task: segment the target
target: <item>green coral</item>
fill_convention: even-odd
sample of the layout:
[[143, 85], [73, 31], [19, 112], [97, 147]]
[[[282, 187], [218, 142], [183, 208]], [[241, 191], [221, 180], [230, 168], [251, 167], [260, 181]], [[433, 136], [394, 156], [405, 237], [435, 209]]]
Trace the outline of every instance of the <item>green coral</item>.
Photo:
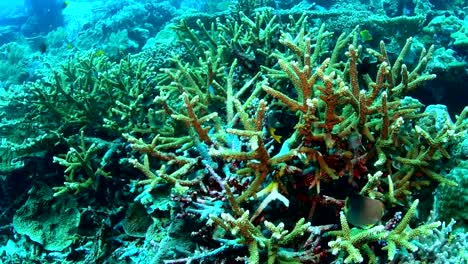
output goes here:
[[334, 231], [327, 234], [338, 237], [328, 243], [331, 249], [333, 254], [344, 257], [345, 251], [348, 255], [344, 260], [345, 263], [360, 263], [364, 261], [362, 253], [366, 254], [370, 263], [377, 263], [377, 258], [371, 249], [369, 243], [377, 241], [384, 241], [388, 244], [382, 248], [388, 252], [387, 261], [392, 261], [398, 252], [396, 248], [403, 248], [413, 252], [419, 248], [411, 241], [415, 238], [431, 234], [434, 229], [440, 226], [441, 222], [436, 222], [425, 224], [413, 229], [408, 226], [416, 211], [419, 200], [415, 200], [405, 215], [397, 226], [391, 230], [386, 230], [384, 226], [380, 225], [368, 229], [350, 228], [343, 212], [340, 213], [341, 231]]
[[228, 186], [225, 186], [227, 198], [230, 203], [235, 215], [223, 213], [219, 217], [215, 215], [210, 215], [211, 221], [224, 230], [229, 232], [234, 236], [239, 237], [235, 243], [247, 244], [249, 252], [248, 262], [254, 264], [261, 263], [260, 252], [262, 248], [267, 248], [268, 264], [272, 264], [284, 261], [288, 263], [298, 263], [290, 255], [285, 248], [292, 243], [299, 237], [302, 237], [309, 229], [311, 223], [306, 223], [304, 218], [299, 219], [291, 231], [285, 230], [285, 224], [281, 222], [277, 225], [265, 220], [264, 225], [271, 234], [268, 239], [253, 223], [249, 215], [249, 211], [245, 211], [240, 208]]
[[[255, 9], [262, 1], [240, 1], [246, 11], [218, 17], [188, 16], [172, 27], [179, 41], [174, 47], [176, 54], [155, 58], [150, 47], [143, 53], [125, 56], [114, 61], [101, 49], [78, 55], [46, 77], [26, 87], [31, 88], [34, 108], [31, 114], [42, 136], [24, 144], [29, 150], [43, 146], [58, 165], [43, 173], [51, 172], [56, 200], [65, 199], [71, 192], [82, 198], [92, 195], [97, 199], [79, 199], [89, 201], [86, 217], [100, 226], [92, 254], [96, 262], [107, 253], [121, 254], [121, 259], [137, 259], [138, 252], [148, 257], [154, 251], [142, 252], [161, 240], [153, 262], [210, 262], [226, 260], [234, 255], [245, 256], [252, 263], [279, 263], [320, 262], [332, 252], [349, 262], [394, 260], [399, 250], [416, 251], [414, 238], [428, 234], [438, 223], [430, 223], [411, 229], [408, 224], [415, 213], [418, 199], [414, 202], [401, 222], [394, 228], [375, 227], [365, 230], [350, 227], [344, 214], [340, 214], [341, 230], [329, 232], [337, 237], [327, 245], [322, 230], [331, 230], [332, 224], [321, 229], [312, 226], [319, 217], [327, 224], [334, 223], [346, 196], [360, 190], [362, 195], [382, 200], [388, 207], [408, 204], [422, 187], [429, 191], [437, 184], [455, 187], [455, 181], [444, 176], [447, 161], [452, 158], [450, 151], [466, 129], [466, 110], [454, 124], [441, 124], [440, 129], [430, 129], [436, 122], [430, 118], [424, 126], [417, 122], [427, 115], [421, 112], [423, 105], [416, 100], [405, 99], [404, 95], [436, 77], [425, 70], [434, 48], [414, 50], [412, 38], [399, 42], [402, 51], [396, 53], [392, 46], [398, 43], [363, 43], [377, 46], [376, 50], [360, 46], [357, 27], [337, 36], [315, 18], [345, 20], [355, 15], [355, 10], [331, 14], [310, 10], [287, 13], [267, 8]], [[124, 217], [121, 212], [132, 198], [134, 203], [128, 209], [122, 226], [126, 236], [139, 237], [131, 242], [106, 243], [109, 236], [120, 235], [121, 230], [107, 228], [108, 221]], [[413, 27], [421, 23], [420, 16], [380, 20], [392, 27], [410, 22]], [[1, 162], [8, 169], [15, 170], [18, 152], [6, 152]], [[131, 257], [115, 248], [143, 244]], [[410, 63], [409, 56], [414, 51], [421, 54]], [[121, 39], [129, 36], [123, 31], [113, 36]], [[363, 71], [360, 66], [372, 66], [371, 71]], [[146, 35], [141, 28], [132, 33]], [[378, 249], [388, 250], [385, 258]], [[110, 201], [116, 203], [98, 210]], [[188, 231], [194, 237], [187, 240]], [[361, 9], [360, 16], [369, 12]]]
[[[348, 180], [350, 192], [354, 185], [394, 206], [409, 201], [413, 191], [431, 181], [449, 185], [456, 185], [442, 175], [440, 161], [450, 158], [447, 151], [459, 138], [464, 129], [462, 123], [466, 116], [461, 115], [455, 124], [445, 126], [434, 134], [414, 124], [425, 114], [420, 113], [423, 105], [415, 100], [404, 100], [404, 95], [436, 77], [425, 70], [434, 48], [422, 49], [412, 68], [403, 63], [411, 51], [413, 38], [406, 40], [396, 58], [391, 57], [384, 42], [380, 42], [378, 50], [364, 49], [358, 45], [358, 28], [335, 37], [325, 27], [311, 28], [306, 15], [284, 18], [273, 15], [268, 8], [250, 17], [240, 14], [240, 21], [223, 23], [219, 20], [212, 22], [197, 21], [195, 30], [185, 20], [176, 26], [181, 43], [187, 50], [186, 58], [175, 56], [171, 58], [172, 67], [162, 69], [163, 76], [158, 84], [159, 94], [154, 101], [157, 113], [164, 117], [166, 127], [159, 135], [140, 138], [129, 133], [123, 135], [140, 156], [128, 161], [147, 178], [138, 182], [148, 194], [158, 185], [168, 183], [175, 188], [179, 186], [187, 187], [185, 193], [190, 193], [207, 178], [228, 198], [233, 212], [214, 215], [210, 218], [217, 226], [237, 237], [238, 241], [225, 240], [219, 250], [226, 250], [237, 242], [246, 246], [251, 263], [261, 262], [262, 251], [271, 256], [282, 255], [274, 248], [287, 248], [291, 241], [268, 246], [274, 239], [265, 237], [264, 232], [283, 233], [281, 219], [304, 224], [299, 217], [277, 216], [275, 225], [262, 215], [276, 216], [272, 209], [277, 202], [287, 211], [300, 194], [312, 200], [315, 193], [326, 196], [340, 196], [332, 191], [344, 178]], [[438, 224], [428, 224], [409, 231], [405, 230], [418, 202], [412, 206], [401, 224], [391, 231], [376, 227], [370, 231], [351, 231], [342, 216], [342, 231], [332, 247], [351, 252], [348, 262], [360, 262], [364, 253], [371, 259], [378, 258], [368, 244], [360, 253], [358, 245], [367, 241], [387, 240], [388, 259], [394, 259], [397, 247], [415, 251], [411, 238], [427, 233]], [[277, 124], [269, 123], [270, 114], [279, 112], [291, 117], [282, 128], [285, 141], [277, 141], [271, 130]], [[373, 57], [379, 63], [372, 75], [358, 71], [363, 56]], [[312, 171], [301, 187], [317, 191], [300, 193], [293, 185], [306, 171]], [[231, 188], [224, 184], [227, 179], [241, 179], [248, 183], [229, 194]], [[354, 137], [359, 138], [359, 147], [349, 141]], [[300, 259], [301, 252], [296, 252], [291, 261]], [[278, 42], [273, 41], [275, 35], [282, 33]], [[167, 129], [174, 134], [166, 134]]]
[[27, 235], [30, 239], [44, 246], [45, 250], [56, 251], [61, 251], [70, 246], [77, 238], [77, 232], [81, 215], [77, 207], [76, 201], [71, 197], [54, 198], [52, 190], [48, 187], [44, 185], [39, 185], [30, 190], [31, 195], [28, 200], [16, 213], [13, 219], [13, 226], [19, 234]]
[[67, 154], [63, 157], [54, 157], [53, 161], [65, 167], [65, 179], [64, 186], [54, 187], [54, 196], [58, 196], [68, 192], [72, 192], [76, 194], [84, 190], [92, 189], [96, 191], [98, 187], [100, 177], [104, 177], [111, 178], [110, 174], [105, 172], [103, 168], [102, 169], [104, 163], [97, 163], [96, 154], [101, 148], [95, 143], [88, 147], [86, 146], [84, 129], [80, 134], [80, 144], [78, 149], [71, 147]]
[[447, 186], [438, 186], [435, 198], [435, 206], [438, 217], [442, 220], [447, 221], [452, 218], [457, 221], [458, 226], [465, 226], [468, 221], [468, 213], [465, 208], [468, 200], [468, 161], [461, 161], [461, 162], [447, 174], [447, 178], [457, 183], [459, 187]]
[[125, 132], [137, 130], [139, 125], [146, 124], [141, 128], [141, 132], [152, 132], [151, 128], [145, 125], [155, 123], [147, 121], [152, 118], [151, 112], [141, 111], [154, 92], [151, 88], [154, 69], [148, 63], [148, 54], [143, 53], [138, 56], [126, 56], [117, 63], [110, 61], [109, 57], [98, 51], [92, 51], [74, 57], [70, 59], [50, 76], [34, 83], [29, 84], [33, 94], [34, 105], [41, 116], [41, 120], [59, 132], [72, 128], [76, 131], [84, 126], [98, 131], [102, 131], [108, 134]]

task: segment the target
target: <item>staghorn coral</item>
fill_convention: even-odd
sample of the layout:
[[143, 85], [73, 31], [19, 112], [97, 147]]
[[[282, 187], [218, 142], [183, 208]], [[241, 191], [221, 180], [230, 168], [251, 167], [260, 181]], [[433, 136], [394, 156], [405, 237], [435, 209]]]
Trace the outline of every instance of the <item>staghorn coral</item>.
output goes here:
[[[70, 149], [64, 157], [53, 157], [54, 162], [66, 167], [65, 172], [65, 179], [64, 186], [55, 187], [54, 190], [55, 191], [54, 196], [59, 196], [68, 192], [74, 192], [75, 194], [83, 190], [90, 189], [97, 190], [100, 177], [106, 177], [110, 178], [111, 176], [103, 170], [103, 163], [95, 164], [95, 158], [96, 154], [102, 146], [95, 143], [88, 147], [86, 146], [84, 130], [82, 130], [80, 134], [80, 144], [78, 149], [71, 147]], [[82, 173], [77, 173], [82, 170]]]
[[[412, 39], [401, 43], [401, 52], [393, 52], [394, 43], [380, 43], [377, 50], [364, 48], [378, 43], [362, 43], [358, 37], [359, 27], [337, 36], [304, 12], [299, 15], [277, 12], [270, 9], [259, 9], [220, 17], [198, 16], [199, 20], [183, 21], [172, 27], [180, 38], [176, 51], [185, 50], [185, 54], [175, 54], [162, 61], [151, 57], [151, 52], [123, 57], [114, 63], [101, 51], [94, 51], [79, 59], [72, 59], [53, 75], [33, 85], [36, 109], [33, 113], [34, 119], [46, 124], [41, 131], [46, 131], [49, 158], [60, 164], [31, 175], [35, 182], [44, 174], [55, 187], [56, 195], [72, 192], [80, 199], [83, 225], [79, 227], [80, 240], [72, 246], [74, 253], [67, 256], [90, 262], [182, 263], [186, 262], [321, 263], [338, 262], [349, 255], [348, 261], [385, 262], [398, 257], [405, 249], [414, 250], [415, 240], [429, 233], [438, 223], [416, 224], [414, 229], [407, 228], [416, 211], [417, 200], [437, 185], [458, 186], [443, 173], [450, 165], [451, 149], [462, 137], [466, 128], [466, 111], [461, 114], [455, 123], [440, 122], [421, 112], [424, 105], [404, 95], [436, 77], [425, 70], [433, 49], [421, 50], [411, 47]], [[407, 211], [404, 218], [393, 217], [384, 228], [380, 225], [364, 230], [350, 226], [343, 210], [345, 199], [357, 194], [379, 200], [387, 209], [383, 217], [384, 222], [397, 210]], [[413, 52], [422, 53], [413, 63], [404, 59]], [[54, 254], [56, 261], [65, 261], [67, 255]], [[336, 239], [323, 234], [331, 229]], [[127, 140], [127, 144], [121, 142], [120, 135]], [[4, 159], [10, 165], [13, 158]]]
[[[150, 77], [147, 67], [147, 62], [144, 58], [128, 56], [121, 59], [119, 63], [112, 63], [107, 56], [97, 51], [91, 51], [72, 58], [51, 76], [30, 84], [33, 95], [34, 104], [39, 112], [43, 114], [42, 119], [48, 120], [50, 124], [56, 125], [55, 129], [62, 131], [71, 128], [80, 128], [85, 125], [94, 129], [103, 129], [104, 123], [109, 128], [117, 132], [129, 130], [121, 125], [118, 121], [125, 118], [128, 125], [135, 126], [132, 120], [136, 123], [145, 123], [143, 112], [136, 113], [135, 108], [143, 105], [142, 97], [150, 96], [151, 92], [148, 87], [151, 83], [148, 78]], [[52, 123], [57, 120], [62, 122], [62, 126]]]
[[[65, 185], [55, 187], [56, 196], [67, 192], [80, 192], [84, 190], [97, 190], [101, 176], [111, 178], [105, 166], [110, 166], [111, 160], [120, 149], [121, 145], [117, 141], [113, 141], [119, 134], [130, 131], [137, 132], [140, 124], [141, 132], [150, 133], [158, 126], [155, 115], [151, 110], [147, 112], [138, 111], [149, 102], [153, 92], [150, 88], [152, 83], [152, 68], [149, 64], [145, 54], [135, 57], [129, 55], [121, 59], [119, 63], [111, 62], [105, 54], [96, 51], [78, 55], [68, 60], [60, 69], [55, 71], [49, 76], [28, 85], [32, 92], [29, 99], [33, 102], [32, 113], [35, 117], [35, 121], [45, 123], [40, 127], [43, 133], [37, 140], [30, 142], [30, 146], [23, 144], [26, 150], [20, 149], [22, 153], [30, 151], [47, 144], [49, 149], [60, 149], [63, 145], [69, 149], [66, 154], [54, 153], [54, 162], [66, 167], [65, 172]], [[84, 135], [84, 128], [105, 136], [95, 138]]]
[[377, 258], [368, 243], [374, 241], [384, 241], [388, 244], [381, 249], [388, 251], [388, 260], [392, 261], [397, 253], [397, 246], [404, 248], [412, 252], [418, 250], [417, 246], [411, 242], [414, 238], [432, 234], [432, 231], [440, 225], [440, 222], [434, 222], [419, 226], [413, 229], [408, 228], [409, 223], [415, 212], [420, 200], [415, 200], [399, 224], [392, 230], [386, 230], [383, 225], [376, 226], [366, 230], [356, 228], [350, 229], [345, 216], [343, 212], [340, 212], [341, 231], [333, 231], [328, 233], [337, 236], [336, 240], [330, 241], [328, 244], [335, 255], [339, 253], [343, 255], [345, 251], [349, 256], [344, 259], [344, 263], [359, 263], [364, 261], [361, 251], [368, 255], [369, 263], [377, 263]]
[[[150, 144], [130, 134], [123, 134], [141, 158], [128, 160], [148, 178], [138, 182], [149, 195], [158, 184], [171, 184], [180, 197], [192, 197], [186, 206], [228, 199], [233, 213], [218, 212], [210, 217], [217, 230], [222, 229], [230, 233], [215, 237], [219, 231], [213, 231], [212, 242], [219, 245], [205, 254], [195, 254], [194, 259], [220, 258], [237, 243], [244, 245], [250, 263], [276, 263], [281, 258], [285, 261], [300, 261], [309, 244], [313, 244], [309, 261], [316, 263], [329, 254], [322, 242], [313, 243], [295, 235], [294, 240], [301, 241], [302, 247], [292, 245], [293, 240], [278, 240], [284, 230], [301, 230], [300, 234], [312, 231], [302, 218], [313, 220], [326, 208], [337, 213], [343, 205], [339, 200], [356, 191], [381, 199], [390, 207], [410, 203], [413, 191], [432, 182], [456, 186], [454, 182], [442, 176], [439, 160], [450, 158], [446, 149], [463, 137], [463, 114], [455, 124], [447, 124], [433, 134], [414, 124], [421, 116], [422, 105], [417, 101], [403, 100], [405, 93], [436, 77], [424, 71], [434, 49], [422, 50], [417, 64], [410, 68], [402, 62], [412, 47], [409, 38], [396, 58], [390, 58], [383, 41], [378, 51], [358, 46], [357, 29], [334, 38], [324, 27], [308, 28], [306, 15], [280, 24], [274, 21], [285, 19], [271, 15], [267, 9], [250, 18], [241, 14], [239, 22], [205, 24], [198, 20], [199, 32], [183, 22], [176, 27], [182, 43], [190, 53], [186, 64], [178, 56], [172, 59], [174, 67], [161, 70], [167, 76], [160, 81], [159, 94], [154, 101], [161, 108], [156, 112], [165, 116], [175, 136], [155, 135]], [[346, 234], [345, 239], [352, 240], [348, 246], [330, 242], [333, 251], [346, 250], [351, 252], [348, 262], [362, 262], [359, 251], [349, 245], [367, 241], [385, 240], [388, 256], [379, 258], [392, 260], [397, 253], [396, 245], [415, 251], [411, 239], [428, 234], [438, 223], [431, 223], [409, 231], [405, 229], [416, 210], [417, 200], [412, 205], [400, 224], [391, 231], [383, 232], [382, 225], [362, 232], [358, 239]], [[287, 140], [282, 141], [270, 131], [276, 125], [267, 121], [281, 110], [293, 117], [281, 135]], [[358, 70], [363, 52], [379, 61], [373, 77]], [[378, 258], [368, 245], [364, 250], [371, 260]], [[350, 229], [341, 215], [342, 229]], [[168, 262], [192, 260], [188, 256]], [[273, 36], [283, 31], [278, 43]], [[327, 223], [334, 223], [333, 217], [328, 216]], [[302, 204], [312, 206], [307, 211]], [[232, 242], [230, 235], [238, 239]]]
[[406, 264], [413, 263], [417, 264], [430, 262], [435, 264], [444, 263], [463, 263], [468, 261], [468, 255], [466, 251], [467, 245], [467, 232], [458, 232], [452, 229], [457, 221], [452, 219], [447, 225], [444, 221], [440, 227], [440, 228], [435, 229], [432, 234], [423, 238], [418, 238], [414, 242], [419, 248], [415, 254], [407, 255], [403, 255], [395, 261], [395, 263]]

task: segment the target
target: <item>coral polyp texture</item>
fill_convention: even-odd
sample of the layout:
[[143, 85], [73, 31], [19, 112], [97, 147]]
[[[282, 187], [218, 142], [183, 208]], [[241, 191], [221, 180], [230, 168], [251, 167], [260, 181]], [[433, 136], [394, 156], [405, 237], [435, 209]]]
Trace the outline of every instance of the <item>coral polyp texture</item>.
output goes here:
[[[403, 263], [409, 259], [417, 263], [425, 254], [439, 259], [438, 254], [429, 252], [431, 240], [444, 240], [456, 225], [463, 238], [466, 220], [461, 213], [453, 214], [459, 225], [442, 209], [432, 210], [433, 205], [460, 209], [448, 192], [463, 193], [462, 165], [465, 154], [468, 106], [452, 118], [445, 107], [427, 107], [416, 98], [417, 91], [436, 81], [434, 58], [440, 48], [407, 33], [375, 40], [369, 24], [375, 23], [375, 37], [382, 37], [382, 31], [399, 31], [393, 27], [418, 24], [429, 2], [419, 1], [415, 9], [418, 15], [389, 17], [384, 13], [335, 33], [338, 26], [330, 21], [339, 11], [328, 13], [312, 4], [285, 1], [282, 5], [291, 9], [276, 10], [271, 7], [275, 1], [239, 1], [227, 11], [209, 15], [179, 15], [142, 48], [143, 28], [116, 28], [114, 38], [122, 31], [132, 44], [112, 53], [102, 49], [80, 52], [57, 68], [52, 68], [35, 80], [10, 88], [22, 91], [21, 96], [1, 95], [8, 99], [1, 109], [21, 109], [28, 117], [13, 115], [5, 116], [2, 133], [14, 133], [16, 124], [28, 131], [2, 141], [1, 171], [6, 201], [16, 201], [5, 207], [5, 216], [13, 218], [10, 233], [19, 235], [1, 240], [0, 257], [11, 262], [38, 261], [56, 263]], [[452, 246], [442, 243], [439, 247], [449, 256], [464, 243], [457, 240]], [[398, 7], [372, 4], [373, 9], [398, 13]], [[205, 5], [208, 10], [217, 10], [223, 3]], [[360, 17], [368, 13], [356, 3]], [[23, 186], [13, 182], [16, 177], [28, 183]], [[74, 221], [61, 224], [59, 218], [68, 218]], [[28, 243], [42, 250], [31, 252]], [[131, 54], [122, 54], [129, 48], [138, 50]], [[37, 191], [48, 192], [46, 201]], [[168, 36], [177, 41], [164, 43]], [[38, 208], [44, 203], [49, 210]]]

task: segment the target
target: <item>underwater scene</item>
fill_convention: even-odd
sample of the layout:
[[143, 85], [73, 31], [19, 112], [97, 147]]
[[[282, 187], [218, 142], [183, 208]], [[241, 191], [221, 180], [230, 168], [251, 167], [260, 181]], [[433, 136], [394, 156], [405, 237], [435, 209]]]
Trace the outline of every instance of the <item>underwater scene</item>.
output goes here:
[[0, 13], [0, 263], [52, 263], [207, 264], [392, 263], [397, 264], [468, 263], [468, 1], [462, 0], [113, 0], [1, 0]]

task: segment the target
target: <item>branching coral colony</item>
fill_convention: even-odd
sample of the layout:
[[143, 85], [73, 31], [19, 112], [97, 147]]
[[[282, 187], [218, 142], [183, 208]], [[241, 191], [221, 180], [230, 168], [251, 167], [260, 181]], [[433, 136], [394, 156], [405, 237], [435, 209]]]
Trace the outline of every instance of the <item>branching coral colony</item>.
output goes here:
[[[267, 9], [250, 18], [240, 13], [238, 19], [215, 22], [208, 26], [198, 20], [198, 31], [183, 22], [175, 28], [188, 52], [188, 63], [177, 57], [172, 58], [173, 67], [161, 70], [165, 76], [158, 87], [160, 94], [153, 101], [161, 108], [157, 112], [169, 127], [156, 134], [150, 144], [130, 134], [123, 134], [141, 157], [129, 161], [148, 178], [135, 183], [149, 196], [157, 184], [174, 185], [174, 198], [182, 203], [179, 217], [192, 217], [193, 238], [203, 250], [185, 258], [166, 262], [224, 259], [237, 253], [239, 263], [321, 263], [333, 261], [333, 254], [347, 263], [391, 261], [400, 250], [416, 251], [417, 247], [411, 242], [412, 238], [430, 233], [439, 223], [428, 223], [410, 230], [409, 225], [419, 201], [414, 199], [412, 192], [431, 183], [455, 185], [441, 175], [442, 160], [449, 158], [447, 148], [456, 142], [466, 128], [462, 125], [467, 109], [463, 111], [455, 124], [447, 123], [442, 131], [432, 135], [416, 124], [423, 106], [410, 98], [404, 98], [404, 94], [436, 77], [424, 71], [434, 49], [422, 50], [415, 67], [408, 67], [402, 62], [410, 51], [412, 39], [408, 39], [396, 59], [390, 58], [382, 41], [378, 50], [364, 49], [358, 44], [357, 31], [342, 34], [336, 38], [322, 26], [310, 29], [306, 16], [282, 22]], [[380, 200], [389, 208], [404, 205], [409, 206], [407, 213], [399, 218], [386, 213], [387, 224], [364, 229], [357, 227], [351, 228], [343, 211], [344, 199], [353, 194]], [[373, 57], [378, 63], [375, 69], [362, 73], [359, 66], [363, 57]], [[337, 223], [341, 223], [341, 231], [333, 231]]]

